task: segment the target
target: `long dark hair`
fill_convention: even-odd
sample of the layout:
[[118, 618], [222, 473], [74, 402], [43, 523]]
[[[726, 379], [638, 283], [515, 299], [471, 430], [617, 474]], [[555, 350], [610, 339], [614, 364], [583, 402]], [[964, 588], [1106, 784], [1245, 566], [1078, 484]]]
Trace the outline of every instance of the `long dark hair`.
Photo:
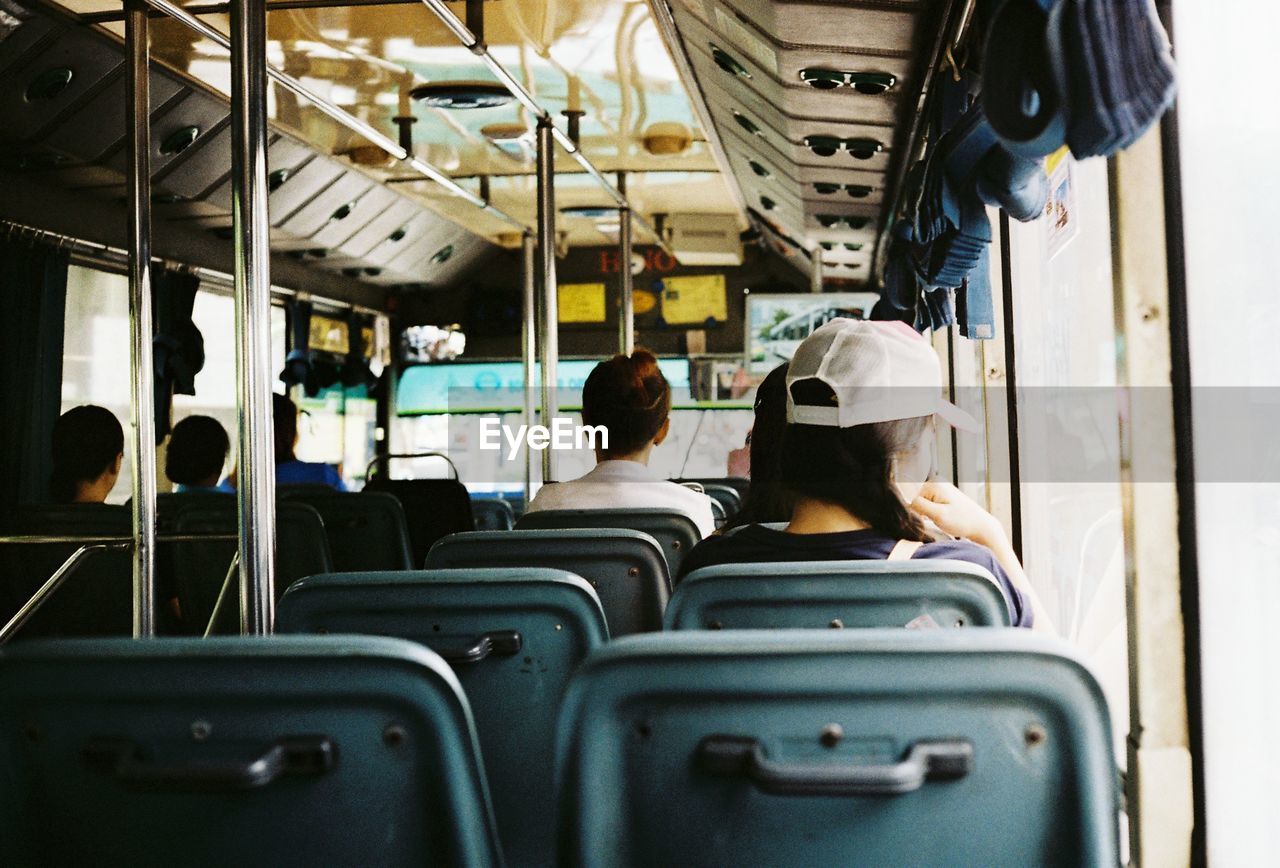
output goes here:
[[782, 443], [786, 426], [786, 374], [790, 363], [784, 362], [769, 373], [757, 388], [754, 421], [749, 443], [750, 453], [750, 484], [742, 508], [725, 524], [725, 529], [756, 522], [780, 522], [790, 520], [795, 498], [781, 483], [781, 467]]
[[[787, 425], [783, 440], [781, 469], [784, 486], [796, 494], [838, 505], [879, 532], [892, 538], [928, 542], [932, 540], [920, 519], [906, 507], [893, 482], [892, 464], [894, 454], [913, 449], [928, 427], [930, 417], [926, 416], [843, 428], [794, 424]], [[833, 396], [829, 388], [818, 380], [794, 383], [793, 394], [800, 404], [830, 404]]]
[[78, 485], [96, 480], [110, 468], [123, 451], [123, 429], [116, 417], [107, 409], [96, 405], [82, 405], [69, 410], [58, 419], [53, 428], [51, 443], [52, 471], [50, 479], [50, 494], [56, 503], [70, 503], [75, 499]]
[[598, 364], [587, 378], [582, 394], [582, 415], [585, 425], [604, 426], [608, 432], [608, 449], [601, 452], [605, 457], [630, 454], [640, 450], [655, 437], [668, 417], [671, 406], [671, 394], [669, 384], [659, 367], [657, 359], [649, 350], [638, 348], [629, 356], [619, 354]]

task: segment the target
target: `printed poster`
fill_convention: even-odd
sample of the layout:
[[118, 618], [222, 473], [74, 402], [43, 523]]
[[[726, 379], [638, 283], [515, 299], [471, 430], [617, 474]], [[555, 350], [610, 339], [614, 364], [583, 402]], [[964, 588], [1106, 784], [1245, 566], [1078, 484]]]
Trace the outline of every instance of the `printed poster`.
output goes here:
[[1073, 172], [1074, 162], [1065, 146], [1046, 159], [1045, 170], [1049, 178], [1049, 196], [1046, 204], [1044, 217], [1047, 229], [1047, 254], [1051, 260], [1075, 237], [1079, 228], [1079, 219], [1076, 208]]
[[589, 283], [587, 284], [563, 284], [558, 287], [558, 321], [562, 323], [601, 323], [606, 321], [606, 288], [604, 283]]
[[701, 275], [669, 278], [663, 279], [662, 304], [662, 318], [668, 324], [704, 324], [708, 321], [722, 322], [728, 319], [725, 279], [723, 275]]

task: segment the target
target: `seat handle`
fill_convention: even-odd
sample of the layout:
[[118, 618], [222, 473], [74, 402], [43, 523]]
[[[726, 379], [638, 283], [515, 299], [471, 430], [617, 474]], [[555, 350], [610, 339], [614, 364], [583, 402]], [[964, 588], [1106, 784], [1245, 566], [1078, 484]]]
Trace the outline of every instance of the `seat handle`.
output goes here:
[[479, 663], [491, 655], [512, 656], [522, 651], [522, 636], [518, 630], [499, 630], [484, 633], [471, 640], [468, 644], [452, 646], [431, 646], [434, 651], [450, 663]]
[[327, 736], [293, 736], [279, 739], [257, 755], [247, 759], [217, 758], [189, 758], [161, 761], [147, 758], [138, 744], [126, 738], [103, 737], [90, 739], [84, 750], [84, 758], [89, 765], [131, 785], [147, 789], [215, 791], [232, 791], [262, 788], [287, 775], [321, 775], [333, 768], [337, 757], [336, 744]]
[[826, 765], [781, 763], [770, 759], [760, 741], [750, 737], [726, 735], [711, 735], [702, 739], [696, 750], [696, 764], [705, 773], [721, 776], [746, 776], [763, 792], [778, 795], [824, 796], [865, 796], [898, 795], [918, 790], [926, 781], [961, 779], [972, 770], [974, 749], [969, 741], [960, 739], [922, 740], [913, 743], [899, 762], [879, 765]]

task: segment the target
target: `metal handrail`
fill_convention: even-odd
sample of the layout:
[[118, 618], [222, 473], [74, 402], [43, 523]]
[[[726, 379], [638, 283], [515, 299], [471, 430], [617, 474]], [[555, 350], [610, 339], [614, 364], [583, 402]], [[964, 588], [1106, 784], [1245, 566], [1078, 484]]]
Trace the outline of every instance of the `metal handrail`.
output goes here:
[[[492, 54], [489, 49], [449, 7], [443, 0], [421, 0], [457, 38], [460, 44], [482, 60], [492, 73], [508, 90], [538, 121], [550, 127], [552, 137], [609, 195], [618, 207], [627, 209], [631, 207], [626, 195], [618, 190], [591, 161], [569, 135], [554, 125], [551, 113], [537, 101], [512, 73], [505, 68]], [[632, 220], [653, 237], [658, 245], [675, 259], [675, 254], [661, 235], [642, 215], [633, 211]]]
[[236, 573], [239, 562], [239, 552], [237, 551], [231, 561], [226, 575], [202, 638], [208, 638], [212, 635], [221, 612], [232, 581]]
[[[67, 535], [45, 534], [24, 534], [22, 535], [0, 535], [0, 544], [106, 544], [111, 545], [126, 544], [132, 546], [134, 537], [119, 535]], [[213, 542], [238, 540], [238, 534], [218, 533], [205, 533], [157, 534], [156, 542]]]
[[53, 574], [0, 630], [0, 645], [6, 644], [69, 578], [83, 562], [100, 552], [110, 550], [121, 550], [132, 546], [133, 540], [131, 536], [121, 542], [84, 544], [71, 554]]
[[456, 480], [460, 478], [456, 465], [446, 453], [435, 451], [427, 451], [415, 453], [394, 453], [378, 456], [368, 463], [365, 469], [364, 478], [368, 481], [371, 472], [375, 467], [386, 463], [394, 459], [435, 458], [441, 458], [448, 464], [453, 473], [453, 478]]
[[[409, 167], [444, 187], [455, 195], [465, 199], [477, 208], [518, 227], [525, 228], [525, 224], [462, 187], [443, 171], [412, 155], [391, 138], [317, 94], [295, 78], [267, 63], [266, 70], [268, 77], [309, 102], [331, 119], [369, 141]], [[182, 23], [228, 51], [232, 47], [230, 38], [169, 0], [141, 0], [148, 6]]]

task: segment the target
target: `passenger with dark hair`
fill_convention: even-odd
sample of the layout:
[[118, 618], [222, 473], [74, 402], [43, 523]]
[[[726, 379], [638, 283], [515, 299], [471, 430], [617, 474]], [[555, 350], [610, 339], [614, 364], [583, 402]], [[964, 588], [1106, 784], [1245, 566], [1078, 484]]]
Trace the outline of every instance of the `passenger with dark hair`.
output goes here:
[[165, 472], [177, 492], [202, 491], [233, 492], [227, 483], [219, 484], [230, 447], [228, 435], [222, 425], [211, 416], [193, 415], [182, 419], [173, 427], [166, 451]]
[[[786, 428], [781, 445], [781, 483], [795, 496], [794, 510], [785, 531], [753, 524], [735, 533], [703, 541], [683, 560], [682, 574], [713, 564], [824, 560], [938, 558], [968, 561], [984, 567], [995, 577], [1008, 605], [1012, 625], [1053, 630], [999, 522], [951, 484], [932, 481], [935, 418], [972, 431], [978, 426], [970, 416], [941, 398], [942, 379], [937, 357], [928, 343], [904, 323], [835, 319], [817, 330], [797, 348], [786, 376]], [[947, 537], [939, 540], [925, 527], [926, 518]]]
[[583, 387], [583, 424], [603, 427], [608, 433], [606, 449], [601, 439], [596, 441], [597, 467], [579, 479], [543, 486], [526, 511], [561, 509], [662, 508], [683, 512], [693, 520], [704, 537], [712, 533], [715, 527], [709, 498], [702, 493], [661, 478], [648, 466], [652, 449], [666, 439], [670, 426], [671, 390], [654, 354], [639, 348], [629, 356], [617, 355], [596, 365]]
[[295, 452], [298, 440], [298, 407], [289, 397], [273, 393], [273, 417], [276, 470], [276, 482], [283, 485], [310, 484], [326, 485], [340, 491], [347, 491], [346, 487], [340, 475], [332, 465], [318, 462], [304, 462], [297, 459]]
[[54, 425], [51, 444], [52, 464], [50, 492], [55, 503], [104, 503], [115, 485], [122, 468], [124, 438], [122, 426], [109, 410], [95, 405], [83, 405], [64, 412]]
[[788, 364], [784, 362], [769, 373], [758, 386], [754, 406], [755, 416], [753, 426], [747, 437], [750, 463], [749, 477], [750, 483], [743, 506], [726, 524], [723, 531], [747, 524], [787, 522], [790, 518], [795, 497], [781, 484], [780, 473], [781, 444], [786, 427], [786, 379]]

